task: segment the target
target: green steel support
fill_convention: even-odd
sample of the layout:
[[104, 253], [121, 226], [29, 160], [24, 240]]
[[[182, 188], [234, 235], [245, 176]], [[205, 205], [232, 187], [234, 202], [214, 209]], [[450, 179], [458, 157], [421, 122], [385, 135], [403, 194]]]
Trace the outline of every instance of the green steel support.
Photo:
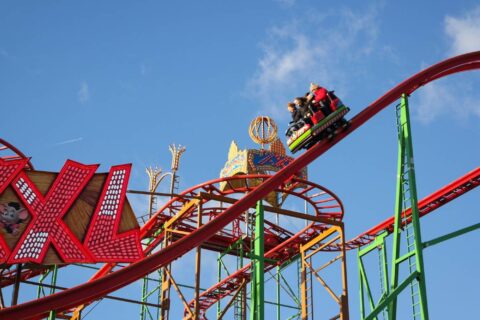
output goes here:
[[[410, 275], [407, 279], [412, 279], [410, 283], [413, 313], [414, 320], [418, 318], [425, 320], [429, 318], [428, 313], [425, 278], [419, 216], [414, 165], [413, 149], [408, 106], [408, 99], [407, 95], [403, 94], [399, 108], [397, 108], [397, 121], [399, 145], [399, 152], [397, 185], [394, 228], [393, 235], [391, 275], [390, 287], [391, 293], [386, 300], [390, 301], [388, 306], [389, 320], [396, 320], [397, 298], [399, 290], [398, 281], [401, 262], [406, 259], [401, 259], [400, 254], [400, 249], [401, 233], [406, 234], [407, 253], [409, 264], [409, 271]], [[407, 217], [404, 212], [410, 205], [411, 209], [411, 216]], [[418, 286], [418, 291], [415, 293], [414, 286]], [[416, 277], [411, 277], [414, 273]]]
[[[247, 319], [245, 314], [246, 310], [246, 288], [245, 284], [238, 294], [235, 300], [234, 313], [234, 318], [242, 320]], [[237, 267], [237, 271], [244, 267], [244, 244], [243, 242], [245, 238], [243, 235], [242, 237], [234, 243], [238, 245]]]
[[[277, 320], [281, 320], [281, 284], [280, 282], [281, 270], [280, 266], [277, 266], [276, 269], [276, 292], [277, 312]], [[279, 225], [280, 225], [279, 216], [278, 212], [276, 215], [276, 224]]]
[[[238, 254], [237, 257], [237, 270], [241, 269], [244, 264], [244, 257], [249, 255], [245, 255], [244, 248], [244, 240], [248, 236], [244, 235], [225, 249], [224, 251], [219, 253], [217, 259], [218, 277], [217, 281], [220, 282], [222, 279], [222, 268], [225, 272], [227, 277], [231, 274], [224, 262], [223, 259], [224, 256], [236, 249]], [[246, 290], [242, 289], [237, 295], [234, 300], [235, 305], [234, 308], [234, 317], [237, 319], [245, 319], [246, 307]], [[219, 319], [224, 311], [221, 306], [221, 299], [216, 304], [217, 315], [217, 319]]]
[[264, 244], [264, 211], [262, 202], [261, 200], [257, 202], [256, 210], [255, 225], [254, 254], [254, 259], [252, 259], [253, 266], [251, 298], [250, 320], [264, 320]]
[[[240, 306], [239, 308], [240, 312], [239, 317], [240, 320], [246, 319], [246, 314], [245, 316], [246, 310], [246, 289], [245, 291], [246, 286], [244, 286], [244, 287], [240, 293], [239, 297], [238, 302]], [[240, 255], [238, 269], [244, 268], [243, 267], [244, 263], [243, 258], [244, 258], [244, 254], [243, 250], [244, 248], [243, 239], [242, 237], [242, 241], [240, 244]]]
[[[249, 319], [252, 320], [256, 320], [256, 309], [257, 304], [256, 303], [257, 299], [256, 284], [256, 269], [255, 260], [251, 259], [252, 268], [251, 266], [250, 293], [250, 315]], [[255, 241], [252, 236], [251, 240], [251, 244], [250, 248], [254, 247], [254, 241]], [[255, 234], [257, 233], [255, 229]], [[252, 259], [252, 254], [251, 257]]]
[[364, 319], [367, 320], [371, 320], [376, 319], [376, 316], [383, 310], [384, 310], [391, 301], [397, 298], [398, 295], [413, 281], [419, 276], [417, 272], [416, 271], [411, 274], [398, 286], [392, 291], [390, 293], [385, 299], [381, 301], [377, 307]]
[[[160, 294], [160, 290], [162, 275], [162, 271], [161, 269], [152, 273], [152, 276], [148, 276], [143, 278], [142, 287], [142, 295], [141, 300], [144, 304], [141, 305], [140, 316], [140, 320], [150, 320], [159, 319], [160, 312], [160, 308], [156, 307], [155, 310], [155, 315], [152, 315], [151, 308], [153, 308], [148, 306], [149, 298], [153, 296], [157, 299], [153, 303], [160, 306], [160, 300], [161, 296]], [[148, 238], [145, 244], [147, 247], [155, 238], [160, 230], [158, 230], [156, 234], [152, 237]], [[153, 282], [153, 288], [149, 290], [150, 282]], [[164, 245], [160, 244], [160, 248]]]
[[[145, 302], [148, 292], [148, 280], [144, 279], [143, 278], [142, 289], [142, 302]], [[148, 310], [148, 308], [144, 305], [141, 306], [140, 315], [140, 319], [143, 320], [146, 318], [146, 314]]]
[[[423, 256], [423, 246], [444, 241], [442, 237], [424, 245], [422, 244], [420, 226], [413, 152], [412, 138], [410, 124], [408, 104], [408, 97], [404, 94], [397, 108], [398, 150], [397, 183], [395, 210], [395, 220], [393, 232], [392, 257], [391, 271], [389, 280], [385, 239], [388, 233], [384, 232], [376, 237], [374, 242], [359, 250], [358, 257], [360, 288], [360, 305], [361, 319], [376, 319], [381, 312], [385, 320], [387, 315], [389, 320], [395, 320], [397, 312], [397, 296], [410, 285], [413, 319], [429, 320], [428, 313]], [[380, 285], [382, 293], [377, 303], [374, 301], [363, 263], [362, 257], [378, 248], [379, 258]], [[408, 274], [402, 270], [402, 274], [406, 274], [406, 278], [399, 284], [400, 267], [404, 265], [408, 267]], [[368, 315], [365, 310], [365, 291], [367, 295], [368, 301], [371, 311]], [[405, 212], [411, 207], [411, 213], [408, 217]], [[401, 250], [402, 241], [405, 249]]]
[[382, 274], [381, 274], [383, 285], [383, 294], [387, 297], [389, 293], [388, 278], [388, 271], [387, 252], [385, 242], [386, 233], [385, 232], [383, 237], [382, 235], [383, 244], [382, 246], [379, 250], [379, 252], [381, 259], [379, 259], [380, 263], [380, 267], [382, 270]]
[[[217, 261], [217, 266], [218, 272], [217, 283], [219, 283], [222, 279], [222, 256], [220, 252]], [[221, 314], [221, 300], [219, 299], [217, 303], [217, 318], [218, 320]]]
[[[403, 205], [403, 196], [402, 198], [403, 190], [403, 170], [405, 154], [405, 141], [402, 133], [402, 129], [398, 126], [398, 152], [397, 175], [397, 185], [395, 205], [395, 218], [393, 235], [392, 256], [392, 268], [390, 284], [392, 291], [398, 283], [398, 267], [396, 267], [400, 253], [400, 235], [402, 223], [402, 217], [401, 217]], [[393, 301], [389, 307], [389, 319], [391, 320], [396, 318], [396, 301]], [[398, 118], [398, 111], [397, 114], [397, 122]]]
[[[49, 293], [51, 295], [55, 293], [55, 292], [57, 277], [58, 268], [57, 265], [54, 265], [48, 269], [39, 279], [39, 282], [37, 290], [37, 298], [41, 298], [45, 296], [46, 296], [45, 289], [45, 287], [50, 288]], [[48, 318], [45, 319], [51, 320], [55, 320], [56, 318], [56, 312], [52, 310], [49, 314]], [[48, 277], [50, 274], [50, 285], [44, 285], [44, 283]]]
[[365, 308], [365, 291], [366, 291], [369, 304], [371, 311], [376, 307], [374, 300], [363, 262], [362, 257], [375, 250], [379, 253], [379, 264], [380, 282], [382, 294], [378, 303], [379, 303], [387, 296], [389, 291], [388, 282], [388, 265], [387, 261], [385, 239], [388, 235], [388, 232], [384, 232], [375, 238], [375, 240], [365, 247], [358, 250], [358, 263], [359, 275], [360, 305], [361, 319], [365, 319], [366, 315]]
[[372, 294], [367, 277], [361, 256], [359, 254], [358, 258], [359, 274], [360, 294], [360, 298], [361, 320], [365, 319], [364, 300], [364, 289], [365, 291], [366, 289], [370, 307], [372, 310], [376, 307], [375, 306]]
[[230, 273], [227, 267], [221, 258], [219, 261], [221, 268], [222, 266], [225, 271], [227, 276], [230, 276]]
[[244, 237], [241, 237], [241, 238], [237, 240], [229, 246], [219, 255], [219, 259], [223, 258], [223, 256], [224, 256], [230, 252], [237, 247], [240, 246], [238, 250], [243, 250], [243, 245]]
[[277, 320], [281, 320], [281, 293], [280, 291], [281, 287], [280, 282], [280, 273], [281, 271], [279, 266], [277, 266], [276, 271], [276, 279], [277, 283], [276, 292], [277, 312]]
[[39, 277], [39, 284], [37, 288], [37, 299], [41, 298], [47, 295], [45, 293], [43, 284], [46, 279], [50, 273], [52, 271], [49, 269]]
[[362, 262], [360, 255], [358, 253], [357, 258], [358, 271], [359, 287], [359, 292], [360, 312], [360, 319], [363, 320], [365, 317], [364, 303], [364, 299], [363, 280], [364, 282], [362, 271], [363, 266], [362, 265], [361, 266]]
[[293, 315], [286, 320], [289, 320], [298, 319], [300, 317], [301, 313], [301, 311], [297, 313], [298, 314]]
[[423, 247], [426, 248], [437, 244], [456, 237], [475, 230], [479, 228], [480, 228], [480, 223], [477, 223], [477, 224], [467, 227], [445, 235], [423, 243]]
[[[53, 268], [51, 278], [51, 282], [50, 295], [53, 295], [55, 292], [55, 288], [57, 279], [57, 275], [58, 269], [57, 265], [54, 265]], [[49, 314], [48, 320], [55, 320], [56, 318], [56, 311], [52, 310]]]
[[[301, 302], [298, 298], [298, 295], [294, 292], [292, 288], [282, 274], [280, 272], [280, 277], [286, 287], [284, 288], [285, 292], [289, 295], [296, 304], [298, 309], [301, 310], [300, 304], [301, 306]], [[283, 266], [279, 269], [281, 270], [287, 266]], [[298, 259], [297, 261], [299, 261]]]

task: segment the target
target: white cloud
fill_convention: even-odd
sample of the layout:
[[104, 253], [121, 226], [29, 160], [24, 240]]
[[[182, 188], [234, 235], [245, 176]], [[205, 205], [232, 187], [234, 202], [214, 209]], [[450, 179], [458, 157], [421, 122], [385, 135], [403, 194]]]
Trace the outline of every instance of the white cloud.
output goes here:
[[[276, 106], [278, 102], [274, 97], [285, 88], [291, 88], [295, 86], [295, 80], [300, 72], [307, 72], [311, 61], [315, 58], [314, 52], [308, 48], [308, 40], [306, 36], [287, 29], [280, 30], [273, 30], [274, 37], [285, 37], [293, 45], [289, 48], [284, 50], [276, 48], [274, 44], [265, 44], [263, 49], [264, 53], [263, 57], [258, 62], [259, 68], [258, 72], [250, 81], [249, 88], [262, 102], [269, 112], [274, 112], [277, 108]], [[279, 35], [283, 33], [286, 35]]]
[[262, 55], [259, 59], [256, 73], [252, 76], [247, 85], [247, 94], [260, 103], [263, 113], [276, 117], [284, 118], [288, 117], [285, 104], [296, 96], [301, 95], [307, 91], [309, 83], [313, 81], [325, 85], [330, 88], [342, 89], [343, 96], [345, 95], [348, 72], [342, 72], [338, 70], [349, 70], [354, 64], [358, 64], [367, 56], [375, 52], [377, 33], [377, 7], [371, 7], [365, 12], [355, 13], [348, 9], [334, 12], [311, 12], [298, 21], [294, 20], [281, 27], [271, 28], [268, 32], [266, 40], [261, 43]]
[[466, 120], [472, 116], [476, 116], [480, 118], [480, 97], [475, 97], [473, 87], [467, 81], [455, 82], [446, 79], [439, 82], [431, 83], [420, 89], [417, 94], [418, 102], [414, 104], [413, 110], [416, 119], [425, 124], [429, 124], [438, 118], [443, 116], [447, 116], [457, 120]]
[[419, 91], [418, 95], [419, 103], [415, 107], [417, 119], [421, 121], [422, 123], [427, 124], [431, 122], [436, 118], [441, 115], [445, 114], [452, 110], [449, 106], [451, 106], [454, 101], [454, 98], [451, 92], [444, 86], [440, 84], [436, 83], [430, 83]]
[[460, 17], [447, 16], [445, 19], [445, 31], [452, 41], [450, 50], [453, 54], [457, 54], [480, 50], [480, 5], [473, 10]]
[[[422, 123], [427, 124], [443, 116], [447, 116], [457, 120], [465, 120], [473, 116], [480, 117], [480, 106], [478, 102], [480, 98], [473, 89], [475, 85], [472, 81], [475, 78], [467, 78], [463, 75], [461, 81], [452, 81], [452, 78], [445, 79], [429, 84], [418, 91], [419, 104], [415, 106], [414, 116]], [[449, 54], [455, 55], [473, 51], [480, 50], [480, 5], [473, 10], [460, 17], [447, 16], [444, 21], [445, 33], [451, 40]]]
[[83, 81], [80, 86], [80, 88], [77, 94], [78, 96], [79, 102], [83, 104], [90, 100], [90, 92], [88, 83], [85, 81]]

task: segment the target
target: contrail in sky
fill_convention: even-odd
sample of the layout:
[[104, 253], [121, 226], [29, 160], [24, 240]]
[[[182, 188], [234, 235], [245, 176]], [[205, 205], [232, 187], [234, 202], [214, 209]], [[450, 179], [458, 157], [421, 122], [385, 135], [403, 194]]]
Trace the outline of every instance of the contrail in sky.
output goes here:
[[56, 146], [68, 144], [78, 142], [83, 140], [83, 137], [79, 137], [77, 138], [72, 139], [68, 140], [67, 140], [60, 142], [54, 144], [54, 146]]

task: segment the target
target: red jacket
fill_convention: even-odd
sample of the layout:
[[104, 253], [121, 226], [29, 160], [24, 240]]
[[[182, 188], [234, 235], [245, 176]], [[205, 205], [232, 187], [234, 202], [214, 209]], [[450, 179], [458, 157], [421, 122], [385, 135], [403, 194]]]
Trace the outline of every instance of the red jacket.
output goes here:
[[314, 97], [314, 101], [317, 103], [326, 99], [327, 97], [327, 91], [325, 88], [321, 87], [320, 87], [313, 92]]

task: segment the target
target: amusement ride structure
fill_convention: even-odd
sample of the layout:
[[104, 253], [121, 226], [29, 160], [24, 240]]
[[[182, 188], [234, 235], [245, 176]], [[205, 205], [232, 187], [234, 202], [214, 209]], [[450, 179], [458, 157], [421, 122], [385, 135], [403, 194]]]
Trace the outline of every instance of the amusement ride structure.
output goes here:
[[[330, 139], [322, 139], [296, 158], [289, 157], [277, 134], [276, 124], [269, 117], [258, 117], [251, 122], [249, 134], [261, 148], [242, 150], [232, 141], [227, 161], [218, 178], [179, 192], [177, 172], [185, 147], [171, 145], [172, 161], [171, 172], [162, 173], [159, 168], [148, 168], [149, 186], [147, 191], [126, 190], [130, 166], [113, 166], [109, 174], [94, 174], [95, 168], [68, 161], [58, 175], [35, 171], [30, 159], [6, 141], [0, 140], [0, 203], [4, 215], [9, 209], [22, 217], [13, 224], [5, 224], [1, 231], [2, 269], [0, 281], [0, 319], [69, 319], [96, 318], [89, 313], [103, 300], [110, 299], [132, 304], [138, 308], [140, 319], [264, 319], [267, 307], [271, 318], [280, 319], [347, 319], [355, 312], [349, 309], [350, 295], [347, 282], [346, 250], [358, 249], [358, 271], [360, 287], [360, 319], [396, 319], [399, 308], [410, 308], [412, 319], [429, 319], [423, 249], [478, 228], [477, 224], [426, 242], [421, 237], [420, 218], [477, 187], [480, 183], [480, 166], [421, 200], [417, 198], [408, 97], [423, 85], [454, 73], [480, 69], [480, 52], [472, 52], [437, 63], [402, 82], [352, 118], [348, 127], [339, 127]], [[325, 187], [308, 180], [307, 166], [389, 105], [396, 108], [398, 136], [398, 174], [395, 210], [391, 217], [349, 241], [344, 236], [344, 207], [338, 196]], [[145, 195], [149, 200], [148, 212], [136, 219], [125, 196], [126, 192]], [[75, 268], [84, 268], [71, 287], [58, 286], [57, 278]], [[115, 291], [134, 283], [140, 283], [141, 291], [137, 296], [121, 297]], [[46, 227], [37, 221], [53, 221], [54, 216], [63, 220], [62, 232], [50, 226]], [[27, 285], [36, 287], [36, 298], [22, 298], [21, 289]], [[71, 237], [78, 248], [59, 249], [63, 237]], [[170, 183], [169, 193], [156, 192], [165, 177]], [[329, 305], [329, 314], [315, 312], [314, 304]], [[377, 268], [364, 262], [377, 252]], [[62, 192], [68, 193], [73, 200], [63, 204]], [[71, 216], [82, 217], [81, 223], [71, 223]], [[315, 288], [324, 287], [325, 296], [317, 295]], [[9, 305], [4, 294], [7, 290], [12, 293]], [[30, 217], [25, 216], [22, 206], [29, 210]], [[58, 235], [59, 239], [49, 239], [50, 235]], [[102, 233], [112, 235], [108, 240]]]

